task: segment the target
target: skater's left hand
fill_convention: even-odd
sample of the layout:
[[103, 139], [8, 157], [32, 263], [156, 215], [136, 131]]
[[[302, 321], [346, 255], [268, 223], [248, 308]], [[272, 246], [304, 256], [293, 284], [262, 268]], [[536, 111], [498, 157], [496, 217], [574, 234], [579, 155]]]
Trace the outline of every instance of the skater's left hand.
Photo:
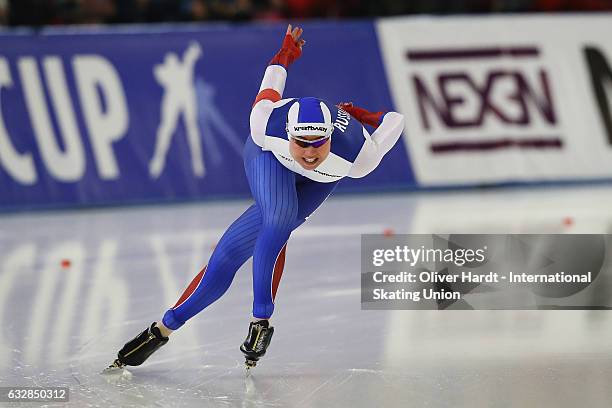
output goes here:
[[380, 123], [380, 120], [384, 112], [371, 112], [365, 109], [357, 107], [351, 102], [342, 102], [337, 105], [337, 107], [347, 112], [361, 123], [369, 125], [373, 127], [378, 127]]

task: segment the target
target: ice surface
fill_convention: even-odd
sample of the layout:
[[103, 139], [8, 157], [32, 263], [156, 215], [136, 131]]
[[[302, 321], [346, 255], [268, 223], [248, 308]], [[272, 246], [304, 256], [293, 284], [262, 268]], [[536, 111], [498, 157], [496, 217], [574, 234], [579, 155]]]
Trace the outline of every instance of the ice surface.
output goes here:
[[[112, 361], [121, 345], [162, 315], [206, 261], [222, 231], [249, 205], [247, 201], [0, 215], [0, 386], [70, 386], [70, 406], [175, 407], [538, 407], [612, 407], [612, 313], [605, 311], [361, 311], [360, 306], [360, 233], [379, 233], [388, 227], [399, 233], [543, 233], [552, 232], [605, 233], [612, 232], [612, 190], [608, 187], [520, 189], [441, 193], [331, 197], [289, 241], [285, 272], [278, 293], [273, 321], [276, 332], [268, 353], [248, 377], [238, 348], [247, 332], [251, 303], [250, 261], [239, 272], [227, 295], [173, 334], [171, 341], [147, 362], [120, 375], [103, 376], [98, 373]], [[63, 259], [70, 261], [70, 267], [61, 267]]]

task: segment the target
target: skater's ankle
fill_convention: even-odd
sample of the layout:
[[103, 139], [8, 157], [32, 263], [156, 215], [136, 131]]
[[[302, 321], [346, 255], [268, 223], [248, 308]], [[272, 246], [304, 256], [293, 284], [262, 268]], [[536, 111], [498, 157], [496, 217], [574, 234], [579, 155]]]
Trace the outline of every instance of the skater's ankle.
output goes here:
[[260, 322], [261, 322], [265, 321], [269, 323], [269, 320], [271, 319], [264, 318], [252, 317], [251, 322], [255, 323]]
[[169, 336], [173, 331], [164, 325], [163, 322], [159, 321], [161, 322], [156, 322], [155, 325], [160, 331], [162, 336], [165, 337], [169, 337]]

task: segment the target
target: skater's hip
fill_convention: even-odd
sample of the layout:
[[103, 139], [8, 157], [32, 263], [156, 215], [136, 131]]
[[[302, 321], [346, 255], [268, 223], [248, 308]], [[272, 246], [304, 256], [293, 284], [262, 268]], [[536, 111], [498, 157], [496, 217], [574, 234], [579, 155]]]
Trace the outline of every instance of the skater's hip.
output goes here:
[[254, 159], [258, 156], [264, 153], [261, 147], [256, 144], [255, 143], [250, 135], [249, 135], [246, 140], [243, 151], [243, 158], [245, 166]]

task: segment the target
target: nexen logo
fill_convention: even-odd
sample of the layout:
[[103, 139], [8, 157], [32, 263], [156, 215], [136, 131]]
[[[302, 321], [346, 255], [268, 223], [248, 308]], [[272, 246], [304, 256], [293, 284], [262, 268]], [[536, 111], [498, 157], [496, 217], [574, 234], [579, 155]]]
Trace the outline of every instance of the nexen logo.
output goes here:
[[294, 131], [323, 131], [323, 132], [327, 131], [327, 127], [317, 126], [307, 125], [309, 126], [294, 126]]
[[431, 135], [430, 151], [436, 155], [462, 151], [490, 151], [506, 148], [535, 149], [561, 149], [563, 143], [559, 128], [552, 86], [545, 60], [536, 46], [514, 46], [408, 50], [406, 56], [412, 71], [411, 80], [422, 131]]

